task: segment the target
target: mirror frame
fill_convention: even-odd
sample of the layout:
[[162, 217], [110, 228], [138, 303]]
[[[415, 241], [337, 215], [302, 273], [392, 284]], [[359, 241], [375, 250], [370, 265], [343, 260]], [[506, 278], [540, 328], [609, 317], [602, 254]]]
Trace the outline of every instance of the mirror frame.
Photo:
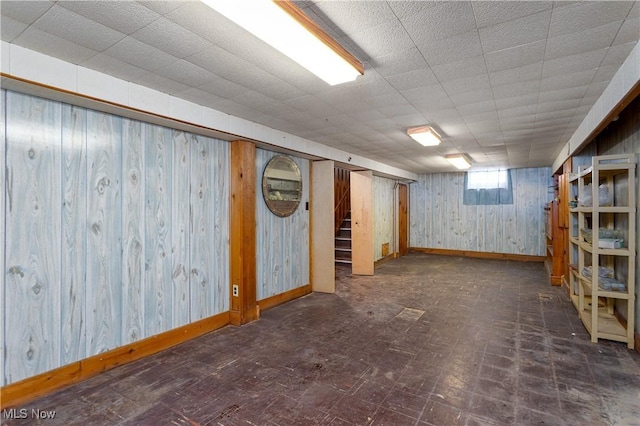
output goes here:
[[[297, 164], [291, 157], [284, 155], [276, 155], [269, 160], [265, 166], [262, 176], [262, 188], [263, 198], [269, 210], [278, 217], [287, 217], [293, 214], [297, 209], [302, 199], [303, 184], [300, 170]], [[275, 166], [282, 163], [286, 163], [287, 167], [293, 171], [297, 178], [296, 180], [273, 177], [273, 170], [283, 170]], [[294, 195], [296, 199], [284, 199], [280, 191], [286, 192], [289, 196]], [[273, 188], [274, 180], [280, 181], [280, 187], [276, 189]], [[293, 185], [286, 184], [282, 182], [293, 182]], [[286, 186], [292, 186], [288, 190]]]

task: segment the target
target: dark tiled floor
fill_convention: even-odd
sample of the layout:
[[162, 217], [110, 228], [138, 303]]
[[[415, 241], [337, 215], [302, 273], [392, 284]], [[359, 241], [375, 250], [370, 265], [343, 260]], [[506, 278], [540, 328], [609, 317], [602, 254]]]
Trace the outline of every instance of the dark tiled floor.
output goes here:
[[564, 291], [549, 286], [542, 265], [411, 254], [378, 267], [374, 277], [352, 276], [340, 269], [336, 295], [314, 294], [264, 312], [261, 320], [240, 328], [228, 327], [143, 360], [126, 365], [20, 408], [56, 411], [56, 417], [41, 424], [73, 424], [334, 425], [529, 425], [640, 425], [640, 355], [615, 342], [591, 343]]

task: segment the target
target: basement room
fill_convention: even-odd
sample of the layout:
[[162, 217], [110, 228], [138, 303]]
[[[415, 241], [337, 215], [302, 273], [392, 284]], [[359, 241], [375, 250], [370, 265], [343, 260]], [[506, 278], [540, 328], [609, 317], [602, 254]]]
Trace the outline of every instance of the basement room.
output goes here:
[[0, 423], [8, 425], [470, 425], [640, 425], [639, 217], [640, 99], [640, 1], [221, 0], [137, 1], [0, 0], [0, 183], [0, 277]]

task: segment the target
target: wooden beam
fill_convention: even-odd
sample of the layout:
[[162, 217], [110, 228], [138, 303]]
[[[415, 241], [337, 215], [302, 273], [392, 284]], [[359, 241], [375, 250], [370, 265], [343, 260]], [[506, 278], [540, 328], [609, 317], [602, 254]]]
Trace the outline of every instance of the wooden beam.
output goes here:
[[259, 319], [258, 306], [256, 302], [256, 164], [256, 149], [254, 143], [241, 140], [231, 142], [230, 218], [230, 322], [234, 325], [241, 325]]

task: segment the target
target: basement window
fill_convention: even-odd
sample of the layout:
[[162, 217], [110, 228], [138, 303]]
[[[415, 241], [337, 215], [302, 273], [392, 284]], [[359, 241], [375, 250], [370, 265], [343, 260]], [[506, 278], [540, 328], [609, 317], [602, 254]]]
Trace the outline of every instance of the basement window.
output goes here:
[[493, 170], [489, 171], [480, 171], [468, 172], [465, 174], [463, 199], [463, 205], [490, 205], [513, 204], [513, 196], [510, 170]]

